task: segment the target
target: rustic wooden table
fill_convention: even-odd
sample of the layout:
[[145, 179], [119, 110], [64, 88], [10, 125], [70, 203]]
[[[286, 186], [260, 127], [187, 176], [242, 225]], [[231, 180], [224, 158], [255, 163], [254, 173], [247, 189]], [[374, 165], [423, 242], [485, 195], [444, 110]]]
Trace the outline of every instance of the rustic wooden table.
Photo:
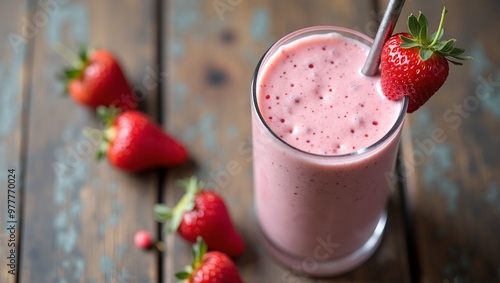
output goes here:
[[[461, 67], [452, 66], [450, 78], [436, 96], [419, 111], [407, 117], [399, 164], [404, 173], [390, 199], [388, 225], [380, 248], [364, 265], [342, 276], [318, 280], [296, 276], [273, 261], [258, 242], [252, 204], [252, 175], [249, 89], [251, 75], [260, 56], [274, 41], [293, 30], [312, 25], [336, 25], [349, 27], [373, 36], [387, 1], [287, 0], [222, 0], [120, 1], [21, 0], [2, 2], [0, 10], [0, 210], [0, 282], [177, 282], [172, 275], [190, 261], [189, 246], [176, 236], [166, 237], [166, 252], [138, 250], [133, 244], [133, 234], [142, 228], [158, 236], [160, 228], [153, 218], [152, 209], [156, 202], [176, 203], [182, 191], [173, 184], [176, 179], [195, 174], [208, 181], [225, 197], [232, 215], [248, 246], [246, 253], [236, 261], [244, 282], [500, 282], [500, 78], [500, 2], [492, 0], [407, 1], [396, 31], [404, 29], [405, 17], [422, 9], [436, 28], [443, 4], [449, 11], [446, 24], [448, 36], [455, 37], [474, 59]], [[68, 64], [54, 51], [57, 44], [74, 49], [83, 42], [113, 50], [119, 57], [130, 81], [141, 98], [141, 108], [187, 145], [192, 158], [188, 165], [170, 170], [160, 170], [134, 175], [115, 170], [107, 162], [94, 162], [95, 140], [81, 133], [84, 127], [99, 127], [94, 114], [61, 96], [62, 86], [56, 79], [56, 73]], [[240, 169], [229, 174], [228, 165]], [[8, 190], [9, 182], [16, 184]]]

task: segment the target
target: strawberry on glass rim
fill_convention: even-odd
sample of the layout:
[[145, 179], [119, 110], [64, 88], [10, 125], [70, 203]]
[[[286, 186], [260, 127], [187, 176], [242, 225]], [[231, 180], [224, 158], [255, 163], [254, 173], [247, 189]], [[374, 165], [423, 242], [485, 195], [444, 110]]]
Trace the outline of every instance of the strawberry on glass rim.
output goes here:
[[382, 90], [386, 97], [391, 100], [399, 100], [404, 96], [408, 96], [409, 102], [407, 112], [411, 113], [415, 111], [429, 100], [432, 95], [437, 92], [444, 83], [449, 73], [449, 68], [448, 61], [458, 66], [463, 64], [456, 60], [466, 60], [473, 59], [469, 56], [462, 56], [465, 50], [460, 48], [454, 47], [455, 39], [441, 40], [444, 33], [444, 17], [447, 12], [446, 8], [443, 8], [438, 30], [430, 36], [427, 36], [428, 28], [428, 23], [426, 17], [420, 12], [418, 18], [411, 14], [408, 19], [407, 25], [409, 32], [399, 33], [392, 36], [386, 41], [382, 50], [380, 67], [381, 75], [381, 84]]

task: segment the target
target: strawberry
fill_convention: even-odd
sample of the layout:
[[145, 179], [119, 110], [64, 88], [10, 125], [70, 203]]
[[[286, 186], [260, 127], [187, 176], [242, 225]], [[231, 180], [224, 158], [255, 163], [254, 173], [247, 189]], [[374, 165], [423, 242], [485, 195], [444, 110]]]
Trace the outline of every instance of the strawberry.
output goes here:
[[74, 100], [81, 104], [94, 109], [101, 105], [104, 106], [114, 106], [123, 110], [132, 109], [137, 107], [137, 99], [129, 85], [121, 68], [118, 62], [111, 52], [100, 49], [90, 51], [83, 49], [79, 52], [78, 61], [73, 63], [73, 67], [65, 69], [61, 77], [65, 84], [66, 93], [69, 93]]
[[442, 14], [438, 30], [434, 34], [429, 37], [427, 36], [428, 24], [426, 17], [420, 12], [418, 18], [413, 15], [409, 16], [407, 24], [409, 33], [399, 33], [392, 36], [386, 41], [382, 49], [380, 71], [381, 69], [381, 86], [384, 93], [389, 100], [396, 100], [400, 99], [404, 96], [408, 96], [409, 102], [407, 112], [412, 113], [429, 100], [432, 95], [439, 90], [447, 78], [449, 70], [448, 62], [458, 65], [462, 63], [446, 58], [451, 57], [458, 60], [468, 60], [472, 58], [468, 56], [462, 56], [464, 49], [454, 47], [455, 39], [440, 41], [444, 33], [443, 25], [446, 12], [446, 8], [444, 8]]
[[199, 236], [205, 240], [209, 249], [223, 252], [233, 257], [237, 257], [243, 253], [245, 248], [244, 242], [242, 238], [236, 230], [231, 221], [229, 213], [223, 200], [220, 196], [213, 191], [209, 190], [203, 190], [204, 186], [203, 182], [198, 182], [196, 177], [194, 176], [189, 179], [178, 182], [186, 191], [186, 193], [175, 207], [171, 209], [162, 204], [155, 205], [155, 214], [158, 221], [163, 222], [170, 220], [170, 224], [168, 227], [168, 232], [177, 232], [183, 238], [189, 242], [194, 243]]
[[183, 145], [168, 135], [154, 122], [144, 114], [135, 110], [131, 110], [119, 113], [119, 110], [115, 108], [106, 108], [101, 106], [97, 110], [98, 115], [107, 127], [104, 131], [104, 141], [101, 145], [98, 151], [98, 160], [106, 154], [110, 163], [119, 168], [131, 172], [138, 172], [162, 166], [172, 166], [181, 164], [187, 161], [188, 155]]
[[151, 236], [147, 231], [141, 230], [137, 232], [136, 233], [134, 237], [134, 242], [136, 246], [137, 247], [143, 249], [149, 249], [152, 245], [152, 241]]
[[212, 251], [207, 253], [207, 247], [201, 237], [199, 237], [195, 245], [193, 245], [193, 253], [194, 259], [192, 265], [186, 266], [184, 271], [176, 273], [176, 277], [182, 280], [186, 283], [241, 283], [242, 281], [237, 269], [235, 265], [227, 255], [218, 251]]

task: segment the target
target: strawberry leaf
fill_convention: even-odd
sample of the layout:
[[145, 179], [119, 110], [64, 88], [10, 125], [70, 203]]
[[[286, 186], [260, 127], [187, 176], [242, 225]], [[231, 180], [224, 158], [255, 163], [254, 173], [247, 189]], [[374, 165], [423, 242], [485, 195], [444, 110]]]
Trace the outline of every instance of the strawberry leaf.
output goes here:
[[185, 195], [181, 199], [171, 212], [171, 221], [168, 228], [168, 232], [172, 233], [176, 232], [182, 221], [183, 217], [186, 212], [192, 211], [195, 207], [195, 200], [196, 196], [204, 187], [204, 182], [198, 182], [196, 176], [192, 176], [191, 178], [178, 181], [179, 186], [183, 187], [186, 191]]
[[201, 237], [198, 237], [198, 241], [200, 242], [200, 252], [202, 257], [207, 253], [208, 249], [208, 247]]
[[64, 83], [64, 88], [63, 95], [67, 96], [69, 93], [69, 83], [71, 80], [78, 79], [82, 74], [83, 70], [74, 68], [65, 68], [62, 73], [58, 74], [57, 77], [60, 81]]
[[413, 37], [417, 37], [419, 35], [420, 31], [420, 26], [418, 21], [416, 17], [412, 14], [408, 17], [407, 27], [410, 33]]
[[175, 275], [175, 276], [177, 279], [184, 280], [188, 279], [191, 275], [191, 274], [185, 271], [180, 271], [182, 272], [177, 272]]
[[[469, 60], [474, 59], [470, 56], [468, 56], [452, 55], [451, 57], [455, 58], [453, 59], [462, 60]], [[461, 62], [452, 60], [448, 58], [447, 59], [447, 60], [455, 65], [464, 65]]]
[[116, 118], [120, 113], [120, 109], [113, 106], [109, 107], [102, 106], [98, 106], [96, 110], [97, 116], [101, 122], [103, 122], [106, 127], [109, 128], [111, 127], [113, 123]]
[[58, 75], [59, 80], [64, 84], [64, 93], [66, 96], [69, 92], [69, 83], [73, 80], [81, 78], [89, 62], [88, 48], [82, 47], [78, 50], [78, 55], [73, 54], [70, 50], [66, 49], [61, 45], [57, 45], [55, 48], [58, 53], [66, 59], [71, 62], [72, 66], [63, 70], [62, 74]]
[[[435, 41], [435, 40], [437, 41], [441, 40], [441, 39], [444, 34], [444, 28], [442, 28], [439, 32], [439, 36], [437, 33], [437, 31], [433, 33], [430, 37], [430, 40]], [[436, 40], [436, 36], [438, 36], [438, 37]]]
[[202, 238], [198, 237], [196, 242], [192, 247], [193, 261], [191, 265], [187, 265], [184, 269], [184, 270], [176, 273], [175, 275], [177, 279], [186, 280], [190, 278], [193, 272], [199, 268], [203, 262], [203, 258], [205, 254], [206, 254], [208, 249], [206, 244]]
[[[407, 25], [411, 37], [400, 36], [401, 42], [400, 46], [405, 49], [412, 48], [419, 48], [419, 55], [421, 60], [424, 61], [432, 57], [433, 54], [436, 53], [442, 56], [447, 57], [448, 56], [458, 60], [469, 60], [473, 58], [469, 56], [460, 56], [464, 51], [463, 49], [454, 47], [456, 40], [452, 39], [441, 41], [441, 39], [444, 34], [444, 19], [447, 12], [446, 8], [444, 6], [438, 28], [430, 37], [427, 36], [428, 30], [428, 22], [424, 14], [420, 13], [417, 19], [412, 13], [408, 18]], [[447, 58], [448, 61], [454, 64], [462, 64], [455, 61], [453, 61]]]
[[427, 38], [428, 26], [428, 22], [425, 16], [420, 12], [417, 20], [419, 24], [420, 29], [418, 35], [419, 33], [419, 38], [425, 42], [422, 43], [426, 44]]
[[421, 48], [419, 52], [419, 57], [420, 55], [421, 60], [425, 61], [430, 58], [433, 54], [433, 51], [429, 49], [425, 48]]
[[78, 56], [81, 62], [88, 62], [88, 57], [89, 51], [87, 47], [83, 46], [79, 47]]
[[439, 42], [434, 45], [434, 49], [437, 51], [438, 51], [442, 52], [441, 51], [444, 47], [446, 43], [447, 42]]
[[68, 68], [63, 71], [64, 74], [63, 75], [64, 78], [69, 80], [77, 78], [81, 75], [82, 71], [82, 70], [72, 68]]
[[452, 51], [454, 47], [453, 46], [456, 40], [454, 39], [450, 39], [444, 43], [444, 45], [439, 51], [444, 54], [448, 54]]
[[403, 48], [407, 49], [415, 47], [420, 47], [421, 45], [419, 43], [415, 42], [410, 42], [408, 43], [401, 43], [400, 47], [401, 46]]
[[195, 269], [202, 263], [203, 257], [206, 253], [208, 249], [208, 248], [202, 237], [198, 236], [200, 237], [197, 237], [197, 241], [193, 246], [193, 254], [194, 258], [193, 269]]
[[465, 51], [464, 49], [458, 48], [454, 47], [456, 48], [454, 48], [448, 53], [452, 56], [457, 56], [464, 53]]
[[416, 43], [414, 39], [406, 37], [402, 35], [401, 34], [400, 38], [404, 43], [408, 43], [408, 44], [412, 43]]
[[455, 55], [457, 56], [452, 56], [453, 58], [461, 60], [470, 60], [474, 58], [470, 56], [463, 56]]
[[173, 214], [171, 209], [167, 206], [163, 204], [156, 204], [154, 207], [154, 211], [155, 217], [158, 222], [164, 222], [172, 218]]
[[420, 43], [416, 42], [414, 39], [406, 37], [401, 35], [400, 38], [402, 41], [401, 45], [399, 45], [403, 48], [407, 48], [406, 49], [415, 47], [419, 47], [421, 46]]

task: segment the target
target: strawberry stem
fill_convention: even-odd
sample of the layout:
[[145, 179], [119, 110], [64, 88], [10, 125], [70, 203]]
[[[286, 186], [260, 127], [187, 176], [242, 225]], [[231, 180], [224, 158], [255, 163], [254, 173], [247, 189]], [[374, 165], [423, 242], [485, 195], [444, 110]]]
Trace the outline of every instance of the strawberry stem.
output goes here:
[[109, 107], [102, 106], [98, 106], [96, 112], [97, 115], [99, 119], [104, 125], [105, 127], [110, 128], [116, 118], [120, 113], [120, 109], [113, 106]]
[[469, 60], [473, 57], [461, 55], [466, 51], [460, 48], [454, 47], [455, 39], [444, 40], [440, 41], [444, 33], [444, 21], [447, 11], [444, 6], [443, 9], [438, 29], [435, 33], [428, 38], [427, 35], [427, 29], [428, 23], [426, 17], [421, 13], [419, 14], [418, 19], [412, 14], [408, 17], [407, 26], [409, 32], [409, 36], [403, 35], [400, 36], [401, 42], [400, 47], [405, 49], [418, 48], [419, 56], [422, 61], [425, 61], [433, 56], [435, 53], [446, 58], [450, 62], [457, 65], [462, 65], [462, 63], [449, 59], [448, 56], [458, 60]]
[[82, 66], [82, 62], [80, 62], [79, 57], [79, 56], [72, 51], [63, 44], [61, 42], [57, 42], [54, 46], [54, 50], [63, 58], [70, 63], [72, 67], [76, 69], [80, 69]]
[[184, 270], [175, 274], [177, 278], [177, 279], [186, 280], [190, 278], [192, 274], [203, 262], [203, 258], [204, 256], [207, 252], [207, 246], [202, 237], [198, 237], [197, 242], [193, 245], [192, 249], [193, 253], [193, 263], [190, 265], [185, 266]]
[[172, 210], [167, 206], [163, 204], [156, 204], [154, 207], [154, 211], [156, 220], [160, 222], [163, 222], [168, 220], [171, 219], [172, 215]]
[[100, 160], [107, 154], [110, 144], [114, 139], [116, 135], [116, 130], [111, 126], [119, 113], [119, 109], [113, 107], [107, 108], [103, 106], [99, 106], [97, 109], [97, 115], [101, 121], [105, 126], [104, 130], [93, 129], [89, 128], [85, 128], [83, 131], [85, 136], [96, 137], [101, 141], [97, 149], [96, 155], [96, 159]]
[[165, 222], [170, 221], [169, 225], [165, 227], [166, 231], [170, 233], [176, 232], [178, 228], [182, 221], [183, 217], [185, 213], [193, 210], [195, 206], [195, 198], [198, 193], [204, 188], [205, 183], [197, 180], [196, 176], [193, 176], [187, 179], [181, 180], [178, 182], [179, 186], [183, 187], [186, 191], [185, 195], [184, 195], [173, 209], [171, 209], [166, 206], [162, 204], [157, 204], [154, 208], [155, 215], [158, 222]]
[[194, 201], [197, 193], [202, 190], [204, 186], [204, 182], [198, 182], [196, 176], [192, 176], [191, 178], [179, 181], [178, 184], [186, 190], [185, 194], [174, 208], [172, 212], [172, 217], [171, 222], [168, 229], [170, 233], [176, 232], [182, 220], [184, 213], [188, 212], [194, 209], [195, 204]]
[[439, 35], [441, 31], [443, 28], [445, 15], [447, 12], [446, 8], [444, 6], [443, 9], [441, 16], [440, 22], [437, 30], [436, 35], [433, 40], [430, 44], [429, 47], [431, 47], [435, 45], [437, 43], [439, 39]]
[[64, 84], [64, 93], [66, 96], [69, 92], [69, 85], [71, 81], [80, 79], [82, 77], [86, 67], [90, 64], [89, 59], [89, 55], [92, 51], [82, 45], [77, 53], [75, 53], [58, 41], [54, 46], [54, 50], [62, 57], [68, 61], [72, 66], [64, 69], [62, 73], [59, 74], [59, 78]]
[[195, 245], [193, 247], [194, 260], [193, 263], [193, 270], [194, 270], [199, 266], [200, 266], [203, 260], [203, 256], [206, 254], [207, 250], [207, 246], [201, 236], [197, 237], [197, 241]]

